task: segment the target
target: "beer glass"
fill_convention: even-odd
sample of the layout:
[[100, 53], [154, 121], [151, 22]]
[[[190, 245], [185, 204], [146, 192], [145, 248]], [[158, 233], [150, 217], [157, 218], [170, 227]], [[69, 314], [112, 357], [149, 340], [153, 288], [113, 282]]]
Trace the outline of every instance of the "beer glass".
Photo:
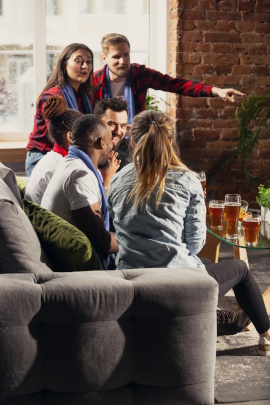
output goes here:
[[244, 216], [243, 221], [243, 226], [245, 230], [246, 247], [247, 246], [257, 246], [259, 237], [259, 232], [261, 225], [261, 216], [257, 214], [252, 214], [252, 216]]
[[201, 171], [199, 174], [199, 179], [201, 183], [203, 190], [204, 191], [205, 191], [206, 185], [206, 176], [205, 172]]
[[243, 220], [244, 214], [247, 212], [248, 208], [248, 202], [244, 200], [241, 200], [241, 204], [240, 208], [239, 219], [238, 219], [241, 223]]
[[241, 202], [241, 196], [238, 194], [226, 194], [225, 197], [225, 208], [227, 224], [226, 239], [231, 240], [236, 239], [238, 236], [238, 222], [240, 210]]
[[209, 213], [210, 213], [211, 223], [211, 227], [221, 229], [223, 228], [223, 222], [224, 206], [224, 201], [220, 200], [210, 200], [208, 207]]

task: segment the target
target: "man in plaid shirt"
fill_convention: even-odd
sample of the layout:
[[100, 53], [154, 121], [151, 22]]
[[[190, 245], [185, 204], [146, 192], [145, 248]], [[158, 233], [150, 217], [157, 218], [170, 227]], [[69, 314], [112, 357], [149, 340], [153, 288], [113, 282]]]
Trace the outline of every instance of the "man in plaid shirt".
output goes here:
[[113, 33], [105, 35], [102, 39], [101, 43], [102, 47], [102, 59], [106, 66], [94, 73], [95, 97], [96, 100], [119, 96], [124, 96], [128, 102], [129, 110], [129, 124], [134, 116], [145, 109], [145, 103], [147, 91], [150, 88], [157, 90], [161, 90], [179, 94], [186, 96], [199, 97], [209, 97], [217, 96], [229, 101], [234, 102], [236, 95], [244, 96], [244, 94], [234, 89], [223, 89], [180, 78], [173, 78], [166, 74], [165, 75], [157, 71], [135, 63], [130, 64], [130, 45], [128, 39], [122, 35]]

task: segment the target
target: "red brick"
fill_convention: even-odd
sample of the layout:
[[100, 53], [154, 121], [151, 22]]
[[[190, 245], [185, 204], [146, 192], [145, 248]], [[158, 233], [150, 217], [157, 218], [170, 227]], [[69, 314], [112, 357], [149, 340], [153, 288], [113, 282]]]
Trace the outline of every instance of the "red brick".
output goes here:
[[181, 48], [183, 52], [186, 51], [195, 51], [196, 47], [196, 43], [192, 42], [183, 41], [182, 43], [181, 41]]
[[270, 78], [269, 76], [267, 77], [261, 77], [257, 78], [256, 83], [257, 85], [261, 85], [268, 86], [270, 85]]
[[220, 137], [223, 140], [238, 140], [239, 138], [239, 129], [237, 128], [233, 128], [235, 129], [231, 129], [221, 130]]
[[236, 1], [230, 0], [232, 1], [228, 1], [228, 0], [226, 1], [219, 1], [218, 4], [218, 10], [223, 11], [235, 11], [236, 9]]
[[238, 10], [241, 11], [252, 11], [254, 6], [254, 2], [252, 0], [246, 1], [248, 0], [240, 0], [238, 6]]
[[264, 56], [266, 57], [260, 56], [256, 56], [256, 57], [252, 55], [245, 55], [241, 56], [240, 54], [240, 63], [244, 65], [247, 65], [252, 64], [269, 66], [270, 62], [270, 56]]
[[237, 29], [237, 31], [242, 33], [246, 32], [250, 32], [254, 31], [254, 23], [252, 22], [238, 22], [236, 23]]
[[190, 125], [194, 128], [198, 127], [199, 128], [211, 128], [212, 126], [212, 120], [207, 119], [203, 119], [197, 118], [199, 119], [189, 119], [189, 125]]
[[222, 118], [224, 117], [225, 118], [230, 118], [234, 117], [236, 112], [236, 108], [234, 107], [226, 107], [221, 109], [220, 110], [218, 116]]
[[251, 45], [249, 48], [249, 54], [254, 55], [266, 55], [267, 53], [267, 46], [263, 44], [259, 44], [257, 45]]
[[216, 10], [217, 8], [217, 1], [215, 0], [199, 0], [198, 3], [198, 8], [200, 8], [204, 10]]
[[186, 9], [192, 9], [194, 8], [196, 4], [196, 0], [179, 0], [179, 5], [181, 10]]
[[198, 20], [203, 20], [204, 18], [204, 13], [203, 11], [191, 10], [183, 10], [180, 15], [180, 19], [185, 20], [193, 20], [191, 21]]
[[241, 75], [250, 74], [250, 67], [248, 66], [236, 65], [234, 66], [233, 66], [232, 70], [232, 74], [235, 75]]
[[231, 52], [231, 44], [221, 44], [217, 43], [219, 44], [213, 44], [213, 52], [216, 53], [222, 53], [227, 54]]
[[207, 98], [199, 98], [187, 97], [183, 97], [182, 99], [182, 103], [184, 107], [206, 107], [207, 105]]
[[258, 1], [257, 4], [257, 11], [263, 13], [270, 13], [270, 2], [268, 1]]
[[232, 72], [232, 66], [228, 65], [215, 65], [214, 67], [216, 74], [220, 75], [225, 74], [231, 74]]
[[257, 24], [256, 27], [256, 32], [258, 33], [269, 34], [270, 32], [270, 27], [269, 23], [265, 23], [263, 24]]
[[236, 12], [229, 12], [211, 11], [206, 11], [206, 20], [215, 21], [223, 20], [228, 21], [239, 21], [241, 20], [241, 16], [240, 13]]
[[216, 118], [217, 115], [215, 110], [214, 109], [206, 108], [202, 109], [196, 108], [195, 113], [196, 117], [207, 118]]
[[260, 77], [260, 75], [264, 76], [265, 74], [265, 76], [269, 74], [269, 68], [264, 66], [256, 66], [251, 68], [251, 73], [256, 74], [254, 75], [259, 75]]
[[200, 52], [204, 52], [207, 53], [211, 52], [212, 46], [212, 44], [208, 43], [201, 42], [197, 42], [195, 46], [196, 46], [196, 51]]
[[238, 64], [239, 60], [239, 55], [237, 54], [205, 54], [207, 55], [203, 55], [203, 63], [207, 65], [211, 65], [211, 64], [215, 65], [220, 64], [234, 64], [232, 65]]
[[245, 21], [251, 21], [254, 23], [259, 22], [263, 23], [264, 22], [269, 22], [269, 14], [263, 13], [262, 13], [244, 12], [242, 16], [244, 22]]
[[252, 82], [254, 85], [255, 81], [257, 84], [257, 81], [254, 75], [245, 75], [247, 76], [242, 76], [240, 80], [241, 84], [245, 86], [246, 85], [252, 85]]
[[185, 41], [200, 41], [202, 40], [202, 36], [200, 32], [198, 31], [184, 31], [182, 35], [182, 40]]
[[261, 35], [260, 34], [252, 33], [243, 33], [242, 35], [241, 33], [241, 38], [242, 42], [249, 44], [252, 43], [261, 43], [262, 39]]
[[205, 41], [208, 42], [223, 42], [236, 43], [240, 42], [240, 38], [238, 33], [228, 33], [214, 32], [212, 33], [206, 33], [205, 36]]
[[217, 26], [217, 30], [220, 31], [226, 31], [224, 32], [232, 31], [236, 31], [236, 24], [235, 22], [219, 21], [218, 20]]
[[204, 83], [208, 85], [212, 85], [211, 84], [217, 87], [234, 87], [238, 85], [239, 85], [239, 77], [237, 76], [230, 76], [226, 75], [224, 76], [220, 76], [208, 77], [204, 78]]
[[180, 27], [181, 29], [190, 31], [194, 29], [195, 28], [195, 24], [193, 20], [183, 20], [181, 21], [180, 22]]
[[214, 142], [208, 142], [206, 146], [206, 148], [213, 149], [230, 149], [230, 151], [233, 147], [237, 146], [237, 143], [231, 140], [218, 140]]
[[194, 72], [194, 64], [184, 64], [183, 67], [183, 74], [193, 74]]
[[214, 31], [216, 27], [216, 22], [212, 21], [197, 21], [196, 24], [198, 30], [203, 31]]
[[[213, 128], [233, 128], [239, 125], [238, 124], [236, 121], [228, 119], [221, 118], [216, 120], [215, 120], [213, 124]], [[238, 135], [239, 138], [239, 131], [237, 127]], [[223, 131], [226, 136], [225, 132], [227, 131]]]
[[209, 129], [205, 130], [196, 129], [195, 128], [194, 133], [196, 140], [201, 139], [201, 138], [205, 140], [212, 140], [219, 139], [219, 133], [221, 133], [217, 130], [213, 130]]
[[194, 74], [198, 75], [209, 74], [213, 74], [214, 72], [214, 67], [211, 65], [196, 65], [194, 69]]
[[201, 63], [202, 57], [203, 56], [199, 53], [193, 52], [195, 53], [188, 53], [186, 52], [182, 54], [182, 63], [192, 63], [196, 64]]

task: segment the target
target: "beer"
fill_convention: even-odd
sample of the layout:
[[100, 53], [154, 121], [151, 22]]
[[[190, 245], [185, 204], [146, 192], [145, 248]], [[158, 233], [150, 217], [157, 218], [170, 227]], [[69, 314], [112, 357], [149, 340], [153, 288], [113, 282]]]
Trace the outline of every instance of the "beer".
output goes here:
[[206, 187], [206, 180], [201, 180], [201, 183], [203, 190], [204, 191]]
[[208, 209], [210, 214], [211, 220], [211, 226], [214, 228], [220, 228], [220, 230], [223, 226], [223, 220], [224, 206], [224, 202], [219, 200], [211, 200], [209, 203]]
[[238, 220], [240, 211], [241, 201], [241, 196], [238, 194], [226, 194], [225, 197], [225, 208], [227, 224], [226, 237], [228, 240], [232, 240], [237, 238], [238, 236]]
[[251, 218], [247, 217], [243, 217], [243, 224], [245, 231], [246, 246], [256, 246], [258, 243], [259, 236], [259, 232], [261, 225], [261, 217], [258, 215], [253, 215]]

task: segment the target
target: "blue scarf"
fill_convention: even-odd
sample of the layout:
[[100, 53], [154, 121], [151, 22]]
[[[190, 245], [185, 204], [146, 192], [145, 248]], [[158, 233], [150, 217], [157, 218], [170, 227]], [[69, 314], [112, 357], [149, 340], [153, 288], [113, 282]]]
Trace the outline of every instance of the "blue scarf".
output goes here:
[[[66, 85], [60, 88], [66, 102], [68, 108], [74, 109], [79, 111], [79, 110], [77, 102], [74, 91], [69, 83], [66, 84]], [[84, 109], [86, 114], [93, 114], [93, 111], [88, 97], [85, 91], [83, 91], [83, 101], [82, 99]]]
[[105, 229], [109, 232], [109, 214], [107, 208], [107, 199], [105, 189], [104, 187], [102, 178], [98, 171], [95, 168], [90, 158], [86, 153], [79, 149], [74, 146], [70, 146], [68, 152], [68, 157], [82, 160], [85, 165], [94, 173], [98, 181], [99, 187], [101, 193], [102, 201], [102, 205], [101, 210], [105, 225]]
[[[129, 125], [132, 121], [135, 115], [135, 107], [133, 91], [132, 89], [129, 75], [128, 75], [126, 80], [124, 93], [124, 97], [126, 100], [128, 104], [129, 112], [128, 121]], [[104, 96], [105, 94], [105, 98], [112, 98], [111, 83], [110, 85], [109, 70], [107, 65], [106, 67], [106, 86]]]

